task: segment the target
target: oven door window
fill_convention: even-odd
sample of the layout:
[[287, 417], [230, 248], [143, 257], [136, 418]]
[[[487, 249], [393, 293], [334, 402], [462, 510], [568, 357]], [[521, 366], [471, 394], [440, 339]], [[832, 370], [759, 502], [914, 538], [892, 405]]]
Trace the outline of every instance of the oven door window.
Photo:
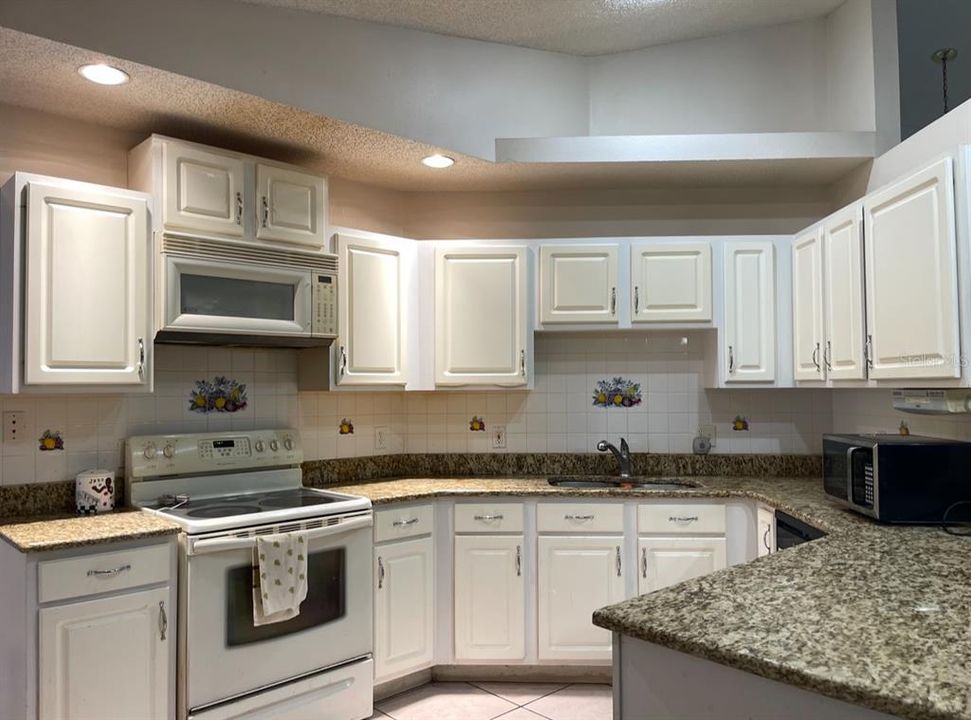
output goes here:
[[308, 557], [308, 594], [300, 608], [300, 614], [290, 620], [259, 626], [253, 625], [253, 588], [258, 576], [254, 567], [250, 565], [232, 568], [227, 571], [227, 582], [226, 647], [233, 647], [250, 644], [288, 635], [327, 624], [343, 617], [346, 612], [347, 577], [345, 548], [341, 547], [311, 553]]
[[196, 274], [183, 273], [180, 277], [180, 312], [185, 314], [228, 317], [294, 321], [295, 289], [292, 284], [223, 277], [215, 277]]

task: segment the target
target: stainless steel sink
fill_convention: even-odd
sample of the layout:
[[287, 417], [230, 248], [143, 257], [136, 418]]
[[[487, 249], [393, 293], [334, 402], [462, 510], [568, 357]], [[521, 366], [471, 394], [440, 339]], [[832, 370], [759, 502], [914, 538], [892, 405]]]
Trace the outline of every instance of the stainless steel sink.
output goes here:
[[642, 490], [653, 490], [662, 491], [681, 490], [699, 487], [697, 483], [682, 479], [674, 479], [643, 476], [635, 476], [624, 478], [617, 476], [558, 476], [548, 478], [549, 484], [556, 487], [575, 488], [627, 488], [632, 487]]

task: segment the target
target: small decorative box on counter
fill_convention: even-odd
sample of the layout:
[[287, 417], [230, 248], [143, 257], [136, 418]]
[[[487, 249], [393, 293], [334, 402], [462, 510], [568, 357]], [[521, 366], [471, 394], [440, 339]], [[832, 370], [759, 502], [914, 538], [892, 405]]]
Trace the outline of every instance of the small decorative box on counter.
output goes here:
[[115, 475], [114, 471], [94, 469], [81, 472], [76, 477], [75, 491], [76, 509], [78, 514], [94, 514], [112, 511], [114, 506]]

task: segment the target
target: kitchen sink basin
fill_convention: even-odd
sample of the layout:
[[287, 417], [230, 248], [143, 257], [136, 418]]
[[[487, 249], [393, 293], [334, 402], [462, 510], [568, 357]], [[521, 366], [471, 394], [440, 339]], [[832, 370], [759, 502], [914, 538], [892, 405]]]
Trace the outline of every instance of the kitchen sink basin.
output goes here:
[[699, 487], [697, 483], [681, 479], [672, 479], [643, 476], [635, 476], [627, 478], [622, 478], [618, 476], [560, 476], [548, 478], [549, 484], [557, 487], [572, 488], [636, 488], [642, 490], [652, 490], [663, 491], [680, 490]]

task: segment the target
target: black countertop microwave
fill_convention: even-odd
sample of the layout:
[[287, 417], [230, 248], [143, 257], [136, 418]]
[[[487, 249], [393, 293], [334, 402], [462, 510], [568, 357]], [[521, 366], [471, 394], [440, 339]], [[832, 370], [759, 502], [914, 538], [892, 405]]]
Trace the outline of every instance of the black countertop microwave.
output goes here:
[[[885, 434], [861, 435], [834, 435], [823, 435], [823, 481], [826, 494], [854, 510], [884, 522], [916, 524], [940, 524], [945, 518], [945, 514], [956, 502], [971, 501], [971, 443], [926, 437]], [[966, 509], [962, 508], [961, 516], [967, 517]]]

